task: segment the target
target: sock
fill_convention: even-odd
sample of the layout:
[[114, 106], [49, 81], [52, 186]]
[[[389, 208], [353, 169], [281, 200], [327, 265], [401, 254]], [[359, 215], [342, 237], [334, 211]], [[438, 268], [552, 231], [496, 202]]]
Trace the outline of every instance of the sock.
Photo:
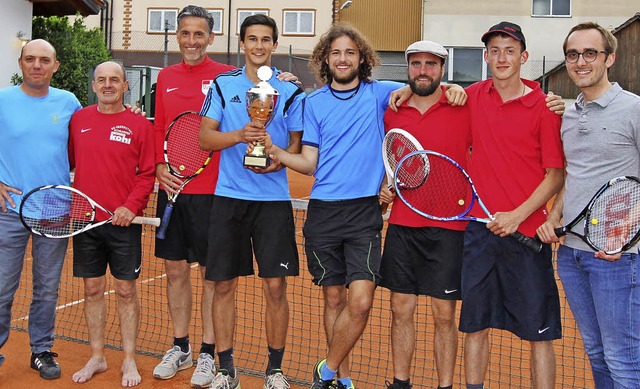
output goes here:
[[184, 337], [176, 338], [174, 336], [174, 345], [179, 346], [182, 352], [185, 353], [189, 352], [189, 337], [188, 335]]
[[215, 344], [210, 344], [203, 342], [202, 341], [199, 353], [206, 353], [212, 356], [212, 358], [215, 354]]
[[411, 388], [410, 381], [410, 379], [405, 380], [401, 380], [395, 377], [394, 376], [393, 384], [396, 384], [403, 388]]
[[352, 381], [350, 377], [341, 377], [343, 378], [338, 378], [338, 381], [343, 384], [346, 388], [348, 388], [352, 386]]
[[484, 384], [483, 383], [479, 384], [471, 384], [467, 383], [466, 386], [467, 389], [482, 389], [484, 388]]
[[325, 381], [329, 381], [333, 380], [337, 372], [337, 370], [331, 370], [327, 365], [326, 360], [321, 364], [320, 369], [320, 375], [322, 380]]
[[268, 346], [268, 364], [266, 372], [267, 376], [272, 370], [281, 370], [282, 362], [284, 354], [284, 348], [280, 349], [274, 349]]
[[221, 370], [227, 370], [232, 377], [235, 377], [235, 370], [233, 358], [233, 348], [216, 353], [218, 354], [218, 356]]
[[452, 387], [454, 386], [450, 385], [445, 387], [439, 386], [438, 385], [438, 389], [452, 389]]

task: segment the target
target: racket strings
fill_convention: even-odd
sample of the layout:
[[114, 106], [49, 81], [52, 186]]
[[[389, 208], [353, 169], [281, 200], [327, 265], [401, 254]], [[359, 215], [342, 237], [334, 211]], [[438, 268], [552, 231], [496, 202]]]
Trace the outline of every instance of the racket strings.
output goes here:
[[34, 192], [24, 199], [23, 204], [23, 219], [28, 226], [33, 230], [49, 236], [67, 236], [75, 232], [83, 229], [93, 221], [95, 216], [95, 210], [89, 201], [84, 197], [67, 189], [53, 187], [55, 188], [47, 188]]
[[205, 164], [210, 155], [209, 151], [202, 150], [199, 145], [199, 132], [201, 117], [195, 113], [189, 113], [181, 116], [175, 121], [171, 125], [167, 135], [166, 146], [167, 159], [173, 171], [182, 177], [189, 177], [195, 175]]
[[417, 148], [415, 144], [405, 136], [401, 134], [393, 132], [392, 134], [391, 132], [384, 138], [385, 146], [385, 150], [388, 164], [392, 173], [396, 170], [397, 165], [401, 159], [412, 152], [417, 151]]
[[604, 191], [594, 202], [586, 219], [585, 232], [590, 241], [597, 247], [608, 252], [618, 251], [633, 239], [640, 229], [640, 182], [626, 179], [615, 182]]
[[444, 158], [433, 154], [417, 154], [404, 160], [397, 171], [397, 184], [406, 202], [418, 210], [437, 219], [453, 218], [465, 215], [473, 204], [473, 195], [470, 183], [462, 171], [456, 166]]

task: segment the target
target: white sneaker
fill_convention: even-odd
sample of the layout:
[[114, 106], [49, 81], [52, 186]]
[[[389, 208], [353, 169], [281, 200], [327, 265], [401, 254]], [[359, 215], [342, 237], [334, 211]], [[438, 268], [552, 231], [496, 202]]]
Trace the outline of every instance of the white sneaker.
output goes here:
[[284, 376], [281, 370], [273, 370], [270, 374], [265, 377], [265, 381], [263, 389], [289, 389], [290, 385]]
[[214, 359], [210, 354], [206, 353], [200, 353], [197, 361], [197, 365], [191, 379], [191, 386], [194, 388], [208, 388], [211, 384], [217, 372]]
[[190, 368], [193, 364], [191, 352], [191, 347], [188, 352], [182, 352], [180, 346], [174, 345], [163, 357], [161, 362], [156, 366], [153, 372], [153, 377], [160, 379], [168, 379], [174, 377], [178, 371]]
[[221, 369], [216, 375], [210, 387], [210, 388], [215, 389], [240, 389], [240, 382], [238, 374], [237, 369], [234, 369], [235, 377], [231, 377], [231, 376], [227, 370]]

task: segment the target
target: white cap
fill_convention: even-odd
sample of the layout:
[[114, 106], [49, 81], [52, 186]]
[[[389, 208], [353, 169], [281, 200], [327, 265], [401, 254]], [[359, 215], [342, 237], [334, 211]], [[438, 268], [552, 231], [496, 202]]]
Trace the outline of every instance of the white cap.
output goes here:
[[441, 45], [431, 41], [423, 40], [412, 43], [406, 50], [405, 53], [405, 58], [407, 63], [409, 63], [408, 59], [410, 54], [415, 53], [430, 53], [444, 59], [446, 59], [448, 55], [448, 51]]

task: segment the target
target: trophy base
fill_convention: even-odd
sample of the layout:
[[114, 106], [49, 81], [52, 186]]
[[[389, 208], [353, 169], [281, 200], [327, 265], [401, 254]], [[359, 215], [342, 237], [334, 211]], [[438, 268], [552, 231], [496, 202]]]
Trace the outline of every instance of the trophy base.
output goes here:
[[249, 155], [249, 154], [244, 156], [244, 160], [243, 165], [246, 167], [252, 167], [265, 168], [269, 166], [270, 164], [270, 158], [266, 156], [259, 156]]

